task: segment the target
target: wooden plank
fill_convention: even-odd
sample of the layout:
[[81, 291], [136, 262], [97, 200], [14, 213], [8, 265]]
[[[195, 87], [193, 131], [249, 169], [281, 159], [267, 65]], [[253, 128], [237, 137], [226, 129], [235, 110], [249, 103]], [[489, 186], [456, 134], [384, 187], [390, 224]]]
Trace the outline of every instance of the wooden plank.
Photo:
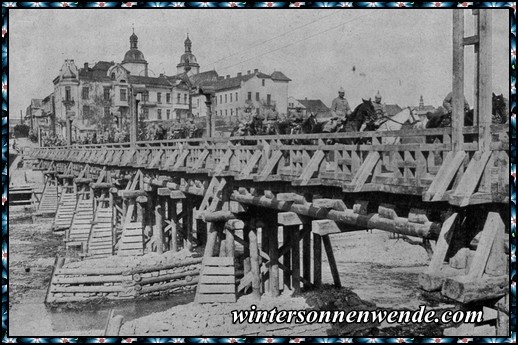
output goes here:
[[430, 273], [434, 273], [439, 271], [443, 264], [448, 250], [453, 233], [455, 227], [458, 220], [458, 213], [453, 213], [443, 224], [441, 230], [435, 249], [434, 254], [428, 267], [426, 271]]
[[210, 294], [229, 293], [235, 293], [236, 289], [235, 283], [229, 284], [202, 284], [202, 283], [198, 286], [197, 293], [202, 294]]
[[452, 120], [452, 139], [453, 151], [456, 152], [462, 150], [463, 138], [462, 129], [464, 125], [464, 48], [463, 44], [464, 34], [464, 11], [453, 11], [453, 33], [452, 37], [453, 55], [452, 71], [453, 81]]
[[480, 240], [478, 244], [468, 275], [471, 279], [476, 280], [482, 278], [494, 241], [498, 232], [501, 231], [505, 231], [505, 226], [499, 214], [495, 212], [489, 212], [488, 216], [481, 234]]
[[197, 302], [200, 303], [234, 303], [236, 302], [236, 298], [235, 294], [198, 294], [197, 297]]
[[202, 275], [199, 280], [200, 284], [235, 284], [236, 279], [235, 276], [231, 275], [223, 276], [210, 276]]
[[486, 300], [495, 299], [504, 296], [509, 290], [509, 278], [506, 274], [501, 276], [480, 278], [473, 280], [473, 277], [467, 276], [453, 277], [445, 280], [442, 287], [441, 293], [445, 296], [461, 303], [469, 303]]
[[[451, 183], [456, 174], [463, 162], [466, 155], [466, 151], [458, 151], [452, 160], [451, 164], [445, 165], [444, 161], [437, 175], [434, 180], [438, 180], [438, 183], [435, 187], [435, 192], [430, 201], [442, 201], [444, 195], [448, 187]], [[441, 173], [441, 169], [442, 171], [444, 167], [443, 175]], [[431, 188], [427, 192], [428, 194]]]
[[490, 150], [485, 152], [476, 152], [467, 167], [452, 197], [450, 197], [450, 203], [462, 207], [469, 205], [470, 198], [479, 183], [486, 166], [492, 153]]
[[324, 152], [321, 150], [317, 150], [311, 158], [307, 165], [305, 167], [301, 175], [293, 183], [293, 185], [307, 185], [308, 181], [310, 180], [314, 173], [318, 171], [320, 164], [325, 156]]
[[271, 174], [282, 156], [282, 152], [280, 151], [275, 151], [272, 156], [267, 162], [264, 167], [256, 178], [254, 178], [255, 180], [260, 181], [265, 181]]
[[323, 220], [313, 220], [312, 223], [312, 232], [317, 235], [324, 236], [335, 233], [340, 233], [341, 231], [335, 221], [326, 219], [321, 219]]
[[217, 267], [224, 266], [234, 266], [234, 258], [232, 257], [205, 257], [203, 260], [203, 264], [205, 267], [212, 266], [219, 266]]
[[374, 168], [380, 159], [379, 152], [375, 151], [369, 153], [367, 157], [363, 163], [357, 171], [350, 183], [345, 186], [352, 189], [352, 192], [360, 192], [368, 178], [371, 174]]
[[302, 225], [303, 221], [301, 216], [294, 212], [279, 212], [277, 216], [277, 220], [278, 224], [285, 226], [298, 225]]
[[491, 131], [490, 127], [492, 122], [492, 94], [493, 90], [492, 83], [493, 74], [492, 70], [493, 66], [492, 55], [492, 12], [489, 10], [480, 10], [479, 17], [479, 43], [478, 50], [479, 48], [478, 60], [479, 58], [478, 70], [479, 76], [477, 85], [479, 97], [479, 121], [478, 125], [479, 141], [479, 150], [484, 151], [489, 151], [491, 142]]
[[220, 276], [227, 275], [234, 275], [235, 273], [235, 268], [232, 266], [228, 267], [208, 266], [204, 266], [203, 271], [203, 275], [216, 275]]
[[241, 179], [249, 176], [252, 172], [254, 167], [256, 166], [260, 159], [262, 155], [262, 151], [256, 150], [252, 156], [247, 163], [247, 164], [238, 176], [239, 179]]
[[260, 299], [260, 268], [259, 270], [260, 260], [261, 260], [258, 253], [258, 249], [257, 230], [254, 228], [249, 230], [249, 241], [250, 261], [250, 265], [251, 269], [250, 273], [252, 278], [252, 294], [255, 299]]

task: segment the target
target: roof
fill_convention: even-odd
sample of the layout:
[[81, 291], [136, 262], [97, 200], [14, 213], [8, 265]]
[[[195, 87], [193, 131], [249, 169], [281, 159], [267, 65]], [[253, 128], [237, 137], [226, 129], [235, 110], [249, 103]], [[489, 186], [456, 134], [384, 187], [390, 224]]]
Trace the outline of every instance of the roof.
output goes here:
[[41, 108], [42, 106], [42, 100], [40, 99], [31, 99], [31, 107], [34, 108]]
[[211, 71], [207, 71], [196, 74], [190, 77], [190, 80], [193, 85], [198, 86], [208, 85], [217, 82], [218, 78], [218, 73], [214, 70], [209, 70]]
[[403, 110], [399, 105], [395, 104], [386, 104], [385, 107], [386, 107], [386, 111], [388, 116], [393, 116], [399, 113]]
[[131, 49], [127, 51], [122, 62], [122, 64], [127, 63], [148, 63], [145, 59], [144, 54], [139, 50], [135, 48], [131, 48]]
[[278, 80], [287, 81], [292, 80], [288, 78], [281, 72], [275, 72], [271, 75], [269, 75], [259, 71], [249, 74], [239, 75], [235, 77], [222, 79], [217, 81], [215, 87], [216, 91], [220, 91], [228, 89], [240, 88], [241, 82], [245, 82], [255, 77], [266, 79]]
[[330, 110], [322, 101], [318, 99], [314, 100], [302, 99], [296, 100], [303, 105], [308, 112], [317, 113], [324, 113], [329, 111]]
[[272, 80], [279, 81], [291, 81], [291, 79], [286, 76], [281, 72], [280, 71], [276, 71], [271, 74], [271, 76]]
[[99, 61], [91, 68], [81, 68], [79, 71], [79, 78], [83, 80], [98, 81], [110, 81], [111, 79], [107, 76], [107, 72], [109, 68], [115, 64], [114, 62]]
[[169, 80], [168, 77], [164, 77], [134, 76], [130, 75], [129, 78], [129, 83], [134, 84], [142, 84], [152, 86], [167, 87], [169, 88], [173, 86]]

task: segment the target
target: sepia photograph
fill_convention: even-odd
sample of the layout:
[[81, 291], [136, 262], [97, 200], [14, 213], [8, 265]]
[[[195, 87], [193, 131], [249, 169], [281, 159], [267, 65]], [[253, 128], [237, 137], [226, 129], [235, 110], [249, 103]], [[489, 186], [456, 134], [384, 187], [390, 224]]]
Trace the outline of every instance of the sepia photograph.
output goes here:
[[341, 343], [361, 339], [460, 338], [511, 337], [513, 313], [510, 300], [516, 299], [511, 273], [515, 268], [515, 221], [511, 224], [510, 167], [511, 118], [510, 91], [510, 31], [515, 12], [509, 8], [239, 8], [233, 8], [75, 8], [16, 8], [3, 11], [9, 84], [8, 107], [8, 199], [8, 282], [3, 303], [7, 316], [4, 340], [22, 337], [120, 339], [132, 342], [149, 337], [177, 342], [195, 338], [224, 337], [228, 342], [289, 340], [296, 343], [330, 337]]

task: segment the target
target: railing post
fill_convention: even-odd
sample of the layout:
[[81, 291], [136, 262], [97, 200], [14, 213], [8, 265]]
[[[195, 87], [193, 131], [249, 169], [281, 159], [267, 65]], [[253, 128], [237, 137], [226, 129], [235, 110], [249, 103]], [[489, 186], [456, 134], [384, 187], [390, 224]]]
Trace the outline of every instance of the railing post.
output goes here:
[[453, 10], [453, 74], [452, 87], [453, 95], [452, 126], [452, 147], [453, 151], [458, 151], [462, 150], [463, 144], [463, 135], [462, 131], [464, 124], [464, 47], [463, 43], [464, 33], [464, 14], [463, 10]]

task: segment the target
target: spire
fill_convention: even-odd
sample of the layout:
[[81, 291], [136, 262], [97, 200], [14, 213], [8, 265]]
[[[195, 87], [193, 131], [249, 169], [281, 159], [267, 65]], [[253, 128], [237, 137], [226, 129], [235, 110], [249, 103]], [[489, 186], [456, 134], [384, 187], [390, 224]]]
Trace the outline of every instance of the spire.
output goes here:
[[138, 37], [134, 32], [134, 28], [132, 24], [132, 30], [133, 32], [131, 36], [130, 37], [130, 49], [138, 49], [137, 47]]
[[191, 41], [187, 32], [187, 37], [185, 41], [184, 42], [185, 48], [185, 52], [187, 53], [191, 53], [192, 42]]

